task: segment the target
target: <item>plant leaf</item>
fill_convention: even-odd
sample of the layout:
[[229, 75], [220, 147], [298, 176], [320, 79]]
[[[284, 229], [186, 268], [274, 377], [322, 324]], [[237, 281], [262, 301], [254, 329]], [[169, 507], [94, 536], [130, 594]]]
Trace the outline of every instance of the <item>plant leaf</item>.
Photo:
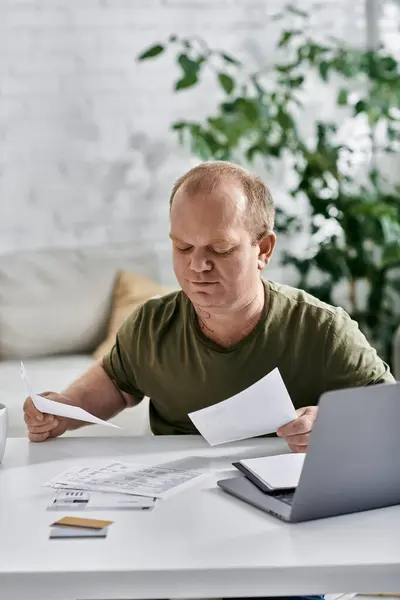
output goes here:
[[137, 60], [143, 60], [157, 56], [162, 53], [165, 49], [163, 45], [157, 44], [149, 48], [137, 57]]
[[285, 32], [284, 30], [279, 41], [277, 45], [279, 48], [286, 47], [294, 35], [295, 36], [301, 34], [301, 30], [286, 30]]
[[359, 100], [356, 104], [354, 108], [355, 115], [357, 115], [361, 113], [362, 112], [368, 112], [368, 104], [363, 100]]
[[328, 75], [330, 67], [330, 63], [329, 63], [326, 61], [321, 61], [318, 67], [321, 78], [326, 82], [328, 81]]
[[237, 99], [236, 104], [238, 109], [251, 121], [257, 121], [259, 118], [259, 103], [256, 101], [242, 97]]
[[200, 67], [200, 61], [195, 61], [190, 58], [185, 54], [183, 53], [179, 55], [177, 60], [184, 73], [185, 76], [197, 75]]
[[344, 88], [341, 88], [338, 94], [337, 101], [337, 102], [339, 106], [343, 106], [348, 104], [348, 90]]
[[192, 132], [192, 148], [193, 152], [197, 155], [203, 160], [208, 160], [213, 154], [209, 145], [203, 135], [199, 134], [195, 135]]
[[303, 75], [299, 75], [299, 76], [289, 79], [290, 87], [293, 89], [298, 88], [304, 83], [304, 79], [305, 79]]
[[238, 66], [243, 64], [239, 61], [239, 60], [234, 57], [230, 56], [230, 55], [223, 52], [221, 52], [220, 55], [225, 61], [231, 64], [237, 65]]
[[188, 122], [183, 121], [180, 121], [173, 123], [172, 126], [171, 126], [173, 130], [181, 130], [190, 125]]
[[200, 69], [201, 64], [203, 61], [203, 57], [201, 57], [197, 60], [194, 60], [188, 57], [185, 53], [181, 53], [177, 58], [177, 61], [181, 68], [183, 72], [182, 76], [175, 84], [175, 90], [179, 91], [179, 90], [188, 88], [198, 83], [198, 76]]
[[235, 86], [235, 82], [232, 77], [225, 73], [218, 73], [218, 79], [221, 86], [227, 94], [231, 94]]
[[181, 78], [175, 83], [175, 90], [178, 90], [177, 91], [191, 87], [197, 83], [198, 83], [198, 79], [197, 75], [193, 74], [189, 75], [185, 75]]

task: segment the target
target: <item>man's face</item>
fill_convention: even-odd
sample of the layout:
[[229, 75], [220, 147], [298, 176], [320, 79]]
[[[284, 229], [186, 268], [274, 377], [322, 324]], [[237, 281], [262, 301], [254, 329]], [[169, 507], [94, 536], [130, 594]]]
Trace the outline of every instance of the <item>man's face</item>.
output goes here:
[[173, 262], [175, 274], [182, 289], [194, 304], [200, 308], [236, 308], [252, 299], [257, 292], [259, 281], [258, 259], [260, 250], [259, 246], [252, 243], [252, 236], [243, 222], [246, 200], [240, 185], [234, 182], [223, 182], [212, 194], [189, 194], [185, 189], [185, 184], [178, 190], [174, 198], [171, 210], [171, 238], [173, 242]]

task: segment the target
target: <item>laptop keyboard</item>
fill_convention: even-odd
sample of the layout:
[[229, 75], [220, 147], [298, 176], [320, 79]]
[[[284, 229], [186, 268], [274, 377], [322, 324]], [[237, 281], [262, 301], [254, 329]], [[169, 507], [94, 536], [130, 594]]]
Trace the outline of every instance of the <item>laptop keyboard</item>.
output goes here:
[[292, 505], [294, 496], [295, 490], [290, 491], [274, 493], [274, 497], [283, 502], [289, 505]]

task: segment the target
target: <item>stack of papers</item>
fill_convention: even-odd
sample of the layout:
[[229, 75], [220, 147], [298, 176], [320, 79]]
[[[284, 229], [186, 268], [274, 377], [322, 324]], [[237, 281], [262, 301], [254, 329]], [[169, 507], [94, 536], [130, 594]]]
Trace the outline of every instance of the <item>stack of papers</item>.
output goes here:
[[[165, 498], [186, 488], [191, 485], [201, 477], [205, 477], [203, 472], [166, 468], [161, 465], [150, 466], [133, 463], [112, 462], [95, 467], [77, 467], [68, 469], [45, 485], [59, 490], [98, 492], [132, 496], [134, 500], [131, 504], [140, 504], [139, 498], [147, 498], [147, 506], [151, 505], [155, 499]], [[129, 501], [118, 500], [119, 506], [115, 506], [115, 499], [105, 497], [100, 501], [106, 504], [113, 504], [113, 508], [128, 507]], [[72, 498], [65, 495], [58, 499], [69, 503]], [[100, 498], [92, 498], [91, 502], [98, 502]], [[52, 503], [58, 504], [56, 496]], [[76, 504], [80, 500], [75, 494]]]

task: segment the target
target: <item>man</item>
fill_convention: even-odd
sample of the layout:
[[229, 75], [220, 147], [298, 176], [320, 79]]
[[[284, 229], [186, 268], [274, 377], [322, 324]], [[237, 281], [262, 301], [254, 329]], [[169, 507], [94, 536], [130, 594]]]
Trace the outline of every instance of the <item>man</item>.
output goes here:
[[[224, 400], [253, 384], [278, 366], [297, 411], [297, 419], [277, 431], [294, 452], [305, 452], [316, 415], [318, 398], [326, 390], [394, 381], [387, 366], [377, 355], [357, 326], [343, 310], [328, 305], [300, 290], [261, 279], [260, 275], [271, 259], [277, 239], [273, 231], [275, 209], [269, 190], [258, 177], [231, 163], [217, 161], [201, 164], [182, 176], [174, 186], [170, 201], [171, 236], [175, 274], [182, 290], [147, 302], [130, 316], [118, 332], [116, 343], [111, 352], [62, 393], [46, 392], [49, 398], [84, 408], [102, 419], [109, 419], [124, 409], [139, 403], [146, 394], [150, 399], [150, 424], [154, 434], [186, 434], [197, 433], [187, 413]], [[23, 405], [30, 441], [41, 442], [83, 425], [76, 421], [40, 414], [29, 397]]]

